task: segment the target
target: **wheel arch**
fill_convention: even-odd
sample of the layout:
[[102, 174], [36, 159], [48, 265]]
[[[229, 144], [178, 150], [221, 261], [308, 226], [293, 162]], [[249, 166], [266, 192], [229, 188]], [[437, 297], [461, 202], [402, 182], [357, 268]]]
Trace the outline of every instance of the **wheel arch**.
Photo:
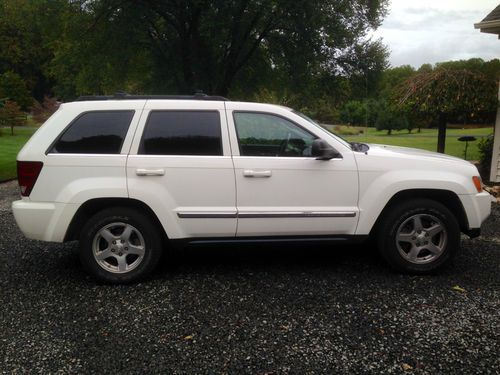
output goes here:
[[453, 213], [457, 219], [461, 232], [468, 233], [469, 229], [469, 225], [466, 213], [462, 203], [457, 194], [449, 190], [435, 189], [408, 189], [397, 192], [393, 195], [386, 204], [378, 216], [370, 232], [370, 237], [374, 234], [384, 218], [393, 207], [403, 200], [419, 198], [424, 198], [432, 200], [442, 204]]
[[123, 207], [132, 208], [147, 214], [155, 223], [162, 232], [163, 240], [168, 240], [168, 236], [163, 226], [154, 211], [146, 204], [142, 201], [130, 198], [96, 198], [88, 200], [81, 205], [73, 217], [64, 237], [64, 242], [78, 240], [80, 235], [80, 232], [84, 225], [93, 215], [102, 210], [113, 207]]

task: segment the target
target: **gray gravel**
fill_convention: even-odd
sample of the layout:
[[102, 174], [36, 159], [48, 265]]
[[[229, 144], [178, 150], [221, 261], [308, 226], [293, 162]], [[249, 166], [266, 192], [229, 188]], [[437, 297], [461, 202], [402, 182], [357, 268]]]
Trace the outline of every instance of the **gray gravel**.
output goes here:
[[15, 183], [0, 185], [0, 341], [1, 369], [3, 373], [193, 373], [305, 374], [320, 373], [499, 373], [500, 208], [496, 206], [492, 215], [485, 225], [483, 237], [473, 240], [463, 238], [461, 251], [454, 264], [438, 275], [422, 277], [400, 275], [388, 270], [370, 247], [217, 247], [188, 249], [164, 261], [151, 280], [132, 286], [110, 286], [96, 284], [79, 266], [76, 243], [56, 244], [25, 240], [15, 224], [8, 204], [17, 194]]

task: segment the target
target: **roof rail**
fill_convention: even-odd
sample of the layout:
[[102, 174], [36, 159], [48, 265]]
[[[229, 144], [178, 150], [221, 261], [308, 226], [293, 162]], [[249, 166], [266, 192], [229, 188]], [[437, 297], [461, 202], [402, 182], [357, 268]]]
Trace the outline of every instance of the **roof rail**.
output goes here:
[[207, 95], [202, 92], [197, 92], [193, 95], [133, 95], [123, 92], [118, 92], [113, 95], [109, 96], [104, 95], [92, 96], [82, 96], [78, 97], [75, 101], [94, 101], [117, 100], [150, 100], [148, 99], [157, 100], [198, 100], [221, 101], [226, 101], [230, 100], [221, 96], [211, 96]]

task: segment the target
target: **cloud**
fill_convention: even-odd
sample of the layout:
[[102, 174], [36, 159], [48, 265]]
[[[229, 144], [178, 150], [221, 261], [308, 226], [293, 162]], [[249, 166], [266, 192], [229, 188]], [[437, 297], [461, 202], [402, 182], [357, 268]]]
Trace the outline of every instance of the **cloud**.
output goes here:
[[406, 6], [399, 1], [392, 4], [390, 13], [380, 28], [373, 33], [374, 37], [381, 38], [391, 51], [390, 59], [391, 65], [396, 66], [407, 64], [417, 67], [424, 63], [433, 63], [444, 61], [478, 57], [488, 60], [495, 58], [500, 58], [500, 41], [495, 35], [480, 33], [472, 24], [480, 21], [494, 6], [490, 10], [478, 9], [471, 9], [471, 2], [467, 3], [458, 1], [453, 3], [448, 7], [443, 6], [446, 1], [432, 3], [427, 1], [417, 3], [408, 1]]

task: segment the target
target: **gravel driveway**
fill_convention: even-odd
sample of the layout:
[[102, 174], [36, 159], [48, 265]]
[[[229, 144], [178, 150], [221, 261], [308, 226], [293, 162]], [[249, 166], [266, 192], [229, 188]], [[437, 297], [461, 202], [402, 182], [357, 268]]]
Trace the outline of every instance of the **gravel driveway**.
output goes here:
[[461, 251], [454, 264], [438, 275], [422, 277], [400, 275], [389, 271], [369, 247], [238, 247], [232, 246], [189, 249], [164, 262], [151, 280], [132, 286], [98, 285], [81, 270], [78, 260], [76, 243], [58, 244], [38, 242], [25, 239], [16, 227], [10, 209], [10, 201], [18, 196], [15, 183], [0, 184], [0, 341], [1, 369], [3, 373], [149, 373], [247, 373], [251, 374], [314, 373], [499, 373], [500, 331], [500, 208], [496, 206], [483, 231], [483, 237], [472, 240], [464, 238]]

